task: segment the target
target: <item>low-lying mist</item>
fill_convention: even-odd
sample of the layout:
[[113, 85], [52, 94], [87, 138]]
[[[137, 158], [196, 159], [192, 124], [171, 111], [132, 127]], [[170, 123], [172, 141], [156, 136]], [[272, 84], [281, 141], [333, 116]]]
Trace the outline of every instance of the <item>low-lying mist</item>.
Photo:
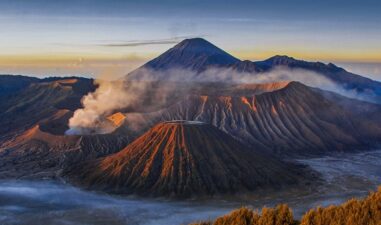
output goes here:
[[150, 200], [140, 199], [131, 197], [111, 196], [98, 193], [84, 191], [68, 185], [57, 182], [47, 181], [32, 181], [10, 180], [8, 181], [2, 181], [0, 185], [0, 224], [16, 225], [67, 224], [73, 225], [92, 224], [107, 224], [111, 225], [132, 224], [156, 225], [179, 224], [184, 224], [210, 217], [214, 217], [227, 212], [234, 207], [227, 204], [220, 206], [216, 206], [211, 204], [205, 205], [197, 202], [193, 203]]
[[73, 225], [90, 224], [166, 225], [171, 224], [184, 224], [204, 220], [211, 220], [241, 206], [249, 206], [253, 208], [271, 207], [280, 203], [286, 203], [292, 207], [297, 219], [307, 210], [315, 207], [341, 203], [353, 197], [361, 197], [367, 195], [368, 191], [375, 189], [381, 183], [381, 150], [371, 152], [352, 154], [347, 153], [318, 158], [300, 160], [300, 162], [308, 165], [320, 173], [326, 182], [315, 191], [306, 193], [302, 191], [262, 195], [257, 198], [249, 198], [245, 196], [244, 200], [217, 200], [209, 199], [205, 201], [177, 201], [144, 199], [132, 197], [115, 196], [81, 190], [63, 183], [48, 181], [3, 180], [0, 184], [0, 224], [14, 225], [67, 224]]
[[[128, 75], [122, 79], [114, 81], [107, 81], [97, 80], [98, 87], [95, 92], [89, 94], [83, 97], [82, 102], [83, 108], [76, 110], [69, 122], [70, 129], [66, 131], [66, 135], [76, 135], [98, 133], [107, 133], [112, 131], [115, 127], [109, 125], [105, 119], [109, 115], [120, 110], [126, 109], [140, 105], [139, 107], [150, 107], [164, 105], [166, 100], [174, 95], [181, 93], [186, 96], [188, 90], [191, 90], [193, 85], [200, 85], [200, 83], [229, 83], [233, 84], [248, 83], [269, 83], [283, 81], [297, 81], [309, 86], [338, 93], [351, 98], [365, 99], [365, 97], [355, 91], [346, 90], [341, 86], [318, 73], [302, 69], [292, 69], [284, 67], [277, 67], [268, 72], [256, 73], [241, 73], [229, 68], [211, 68], [205, 71], [198, 73], [191, 70], [177, 69], [165, 70], [156, 71], [142, 68]], [[168, 82], [181, 83], [188, 84], [179, 88], [175, 85], [168, 85]], [[140, 104], [146, 104], [141, 100], [147, 97], [151, 98], [148, 105], [143, 106]], [[152, 82], [156, 82], [155, 89], [156, 91], [152, 94]]]

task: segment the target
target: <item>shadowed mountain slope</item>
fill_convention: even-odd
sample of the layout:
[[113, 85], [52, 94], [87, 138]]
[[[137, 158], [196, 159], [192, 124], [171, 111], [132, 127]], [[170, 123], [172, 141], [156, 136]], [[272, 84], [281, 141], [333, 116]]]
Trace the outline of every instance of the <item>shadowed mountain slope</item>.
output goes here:
[[47, 125], [37, 125], [32, 128], [17, 136], [5, 142], [0, 144], [0, 179], [11, 178], [56, 178], [60, 175], [60, 171], [65, 168], [72, 165], [88, 159], [92, 159], [114, 153], [118, 151], [129, 143], [131, 137], [125, 129], [120, 129], [111, 134], [99, 135], [76, 136], [70, 135], [56, 135], [45, 131]]
[[[15, 78], [9, 79], [5, 76], [0, 76], [1, 86], [11, 86], [15, 88], [19, 86], [23, 88], [13, 89], [11, 94], [0, 95], [0, 142], [3, 136], [9, 136], [19, 134], [41, 122], [55, 115], [61, 110], [67, 110], [72, 112], [81, 107], [81, 98], [86, 94], [95, 90], [96, 87], [91, 79], [79, 78], [51, 78], [41, 79], [25, 77], [20, 76]], [[15, 82], [19, 85], [14, 86]]]
[[32, 83], [36, 83], [40, 81], [38, 78], [24, 76], [18, 75], [0, 75], [0, 97], [9, 95], [19, 91], [28, 86]]
[[270, 58], [266, 60], [254, 63], [267, 67], [272, 68], [277, 66], [281, 66], [289, 68], [294, 68], [303, 69], [316, 72], [322, 76], [342, 86], [346, 89], [355, 91], [371, 98], [377, 102], [380, 102], [381, 90], [381, 83], [359, 75], [351, 73], [342, 68], [335, 65], [331, 63], [326, 64], [319, 62], [309, 62], [302, 60], [298, 60], [291, 57], [278, 55]]
[[19, 76], [0, 76], [0, 86], [7, 91], [0, 94], [0, 178], [6, 178], [55, 177], [66, 164], [72, 164], [84, 159], [94, 158], [112, 153], [124, 147], [130, 140], [130, 134], [124, 129], [120, 129], [113, 134], [86, 136], [62, 136], [68, 128], [68, 122], [75, 110], [81, 107], [81, 98], [89, 92], [94, 91], [96, 87], [91, 79], [68, 77], [70, 78], [49, 78], [41, 79]]
[[300, 185], [309, 181], [312, 176], [302, 167], [279, 161], [270, 156], [264, 155], [257, 149], [250, 149], [218, 129], [210, 125], [192, 121], [170, 121], [161, 123], [155, 126], [118, 153], [79, 165], [70, 170], [69, 175], [73, 177], [75, 181], [87, 187], [115, 193], [136, 194], [155, 196], [163, 196], [184, 197], [220, 194], [231, 194], [240, 191], [251, 191], [266, 188], [278, 188], [291, 185]]

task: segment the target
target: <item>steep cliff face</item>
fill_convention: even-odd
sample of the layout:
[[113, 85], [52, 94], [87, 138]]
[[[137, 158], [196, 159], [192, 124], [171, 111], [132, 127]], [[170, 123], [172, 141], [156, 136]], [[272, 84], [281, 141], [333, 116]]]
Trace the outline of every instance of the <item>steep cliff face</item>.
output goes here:
[[85, 186], [110, 192], [130, 194], [138, 194], [154, 196], [163, 196], [184, 197], [220, 194], [231, 194], [240, 191], [252, 191], [265, 188], [279, 188], [291, 185], [302, 185], [304, 181], [309, 183], [311, 176], [305, 168], [277, 160], [272, 157], [262, 154], [258, 148], [250, 149], [227, 134], [210, 125], [193, 121], [171, 121], [158, 124], [119, 152], [109, 156], [81, 164], [71, 169], [68, 173], [77, 182]]
[[[332, 151], [345, 151], [356, 150], [378, 146], [381, 135], [380, 123], [368, 119], [366, 114], [361, 115], [354, 110], [352, 112], [348, 110], [348, 106], [338, 104], [331, 98], [327, 98], [318, 91], [296, 82], [292, 82], [284, 88], [271, 92], [256, 95], [236, 96], [192, 95], [168, 108], [152, 113], [137, 113], [127, 114], [126, 125], [138, 129], [146, 129], [159, 121], [176, 120], [195, 120], [209, 123], [232, 135], [239, 140], [252, 145], [258, 145], [275, 153], [288, 156], [295, 155], [311, 155], [322, 154]], [[347, 100], [343, 97], [336, 96], [335, 101]], [[381, 109], [376, 105], [372, 105], [377, 108]]]

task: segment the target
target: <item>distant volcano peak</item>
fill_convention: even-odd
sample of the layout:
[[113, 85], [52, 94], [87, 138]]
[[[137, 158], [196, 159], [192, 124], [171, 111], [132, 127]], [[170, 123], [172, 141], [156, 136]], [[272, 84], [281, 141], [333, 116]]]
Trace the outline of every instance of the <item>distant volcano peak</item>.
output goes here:
[[182, 41], [178, 44], [173, 47], [173, 49], [176, 49], [182, 51], [187, 51], [196, 53], [213, 54], [219, 54], [223, 55], [229, 53], [227, 53], [208, 41], [202, 38], [193, 38], [191, 39], [186, 39]]
[[209, 67], [218, 66], [216, 67], [230, 65], [241, 61], [204, 39], [200, 38], [194, 38], [190, 39], [186, 39], [182, 41], [158, 57], [145, 64], [143, 68], [158, 70], [163, 70], [176, 68], [185, 69], [190, 69], [194, 71], [203, 71]]

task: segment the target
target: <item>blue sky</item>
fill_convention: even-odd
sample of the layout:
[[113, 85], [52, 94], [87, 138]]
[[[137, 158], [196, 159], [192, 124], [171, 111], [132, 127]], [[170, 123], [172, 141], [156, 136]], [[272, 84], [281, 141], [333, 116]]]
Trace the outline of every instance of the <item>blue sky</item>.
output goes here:
[[334, 62], [340, 65], [345, 65], [353, 71], [363, 73], [375, 79], [381, 79], [380, 65], [381, 61], [381, 1], [369, 0], [358, 1], [352, 0], [323, 0], [319, 1], [303, 0], [278, 1], [272, 0], [233, 1], [167, 0], [162, 1], [80, 0], [54, 1], [40, 0], [0, 0], [0, 73], [20, 73], [44, 76], [49, 75], [82, 74], [97, 76], [103, 73], [123, 74], [168, 49], [183, 38], [202, 36], [241, 59], [260, 60], [276, 54], [284, 54], [312, 61]]

